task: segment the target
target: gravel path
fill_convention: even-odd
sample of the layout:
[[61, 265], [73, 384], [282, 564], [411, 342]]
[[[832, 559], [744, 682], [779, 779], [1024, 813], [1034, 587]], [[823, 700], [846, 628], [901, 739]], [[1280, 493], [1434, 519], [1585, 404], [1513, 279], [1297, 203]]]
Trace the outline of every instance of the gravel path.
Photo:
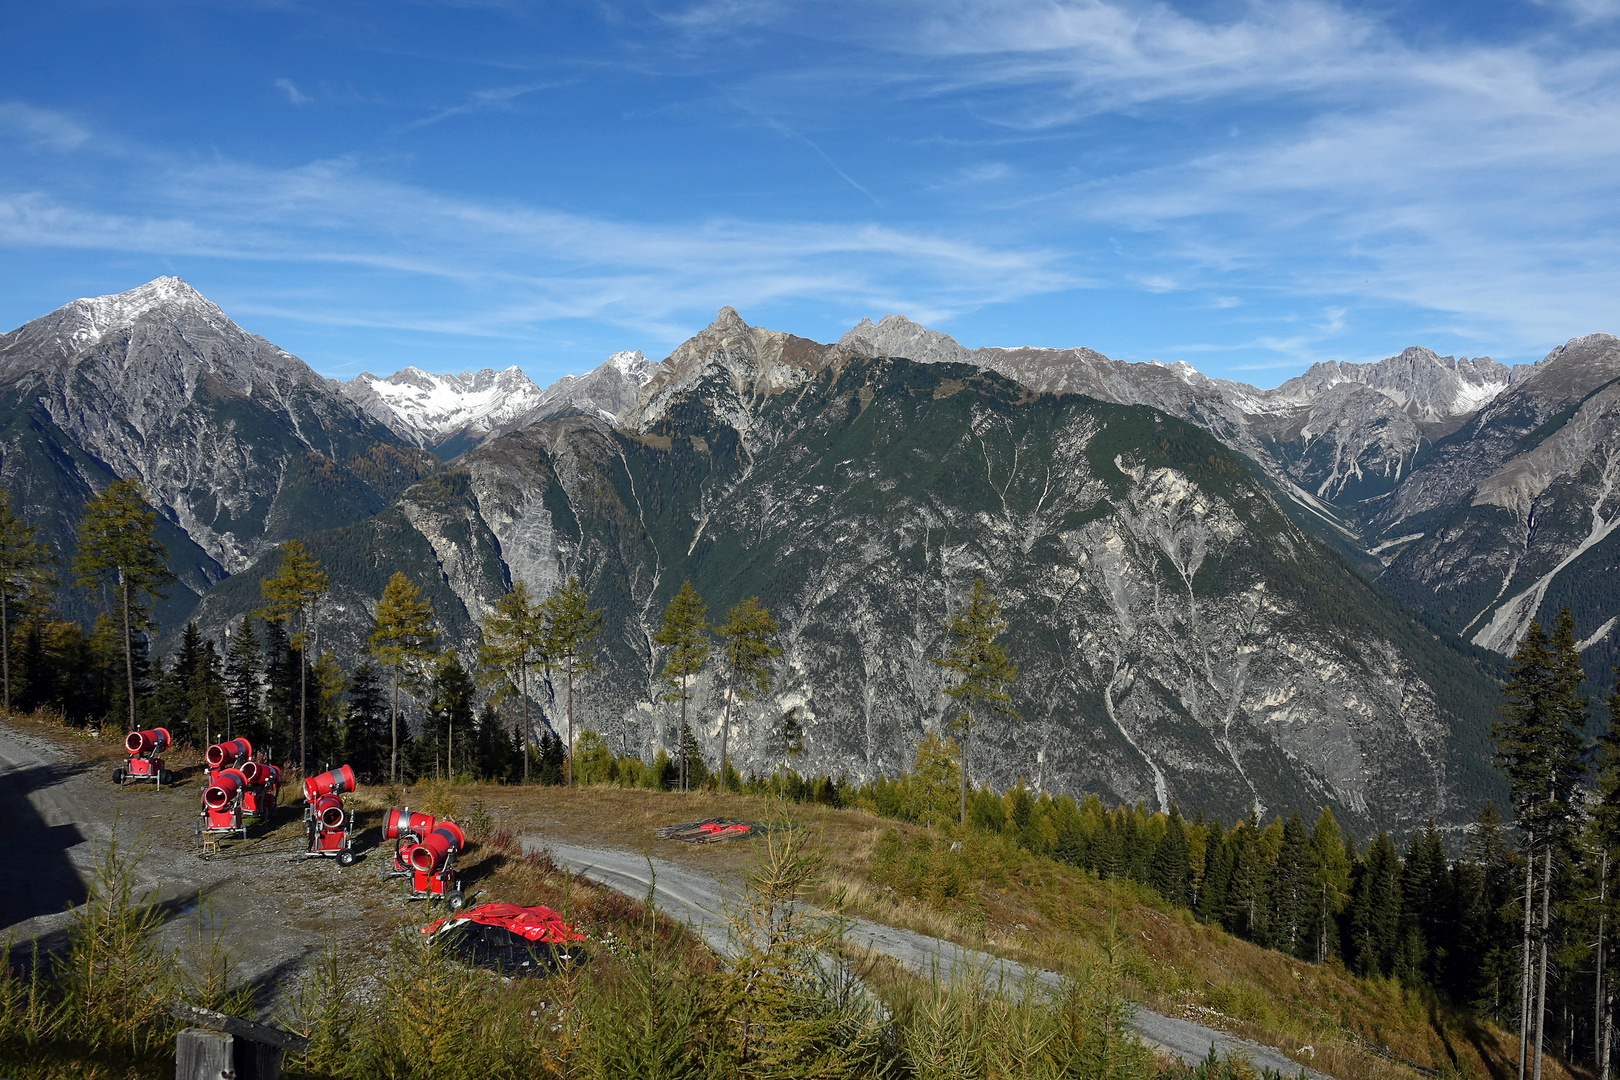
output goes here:
[[[655, 882], [654, 902], [661, 911], [689, 925], [715, 952], [726, 953], [729, 943], [723, 911], [726, 894], [738, 884], [664, 860], [621, 849], [570, 844], [529, 836], [522, 839], [526, 851], [547, 851], [558, 864], [640, 900]], [[1044, 985], [1055, 988], [1060, 977], [1051, 971], [1031, 970], [1019, 964], [907, 930], [854, 919], [847, 940], [869, 950], [892, 958], [914, 971], [949, 974], [962, 965], [982, 967], [1015, 983], [1032, 976]], [[1192, 1065], [1204, 1058], [1213, 1044], [1219, 1054], [1238, 1053], [1260, 1067], [1272, 1068], [1288, 1076], [1297, 1076], [1302, 1066], [1281, 1052], [1199, 1024], [1139, 1008], [1133, 1025], [1144, 1039]], [[1328, 1080], [1323, 1073], [1306, 1069], [1312, 1080]]]

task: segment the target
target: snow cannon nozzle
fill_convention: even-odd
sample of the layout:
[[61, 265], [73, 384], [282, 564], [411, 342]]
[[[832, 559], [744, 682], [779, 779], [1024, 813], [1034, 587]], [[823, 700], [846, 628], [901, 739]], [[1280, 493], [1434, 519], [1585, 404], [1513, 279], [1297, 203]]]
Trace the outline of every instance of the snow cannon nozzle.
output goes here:
[[205, 791], [203, 796], [205, 807], [216, 812], [225, 810], [240, 793], [248, 786], [248, 781], [240, 769], [226, 768], [217, 772], [212, 783]]
[[439, 870], [449, 858], [464, 848], [466, 840], [461, 829], [452, 821], [447, 820], [438, 823], [423, 839], [409, 850], [409, 863], [413, 870], [429, 873]]
[[170, 745], [171, 737], [167, 729], [159, 727], [153, 729], [128, 732], [124, 743], [126, 751], [130, 756], [145, 755], [153, 755], [162, 751]]
[[253, 751], [250, 742], [244, 738], [238, 738], [231, 741], [212, 745], [206, 750], [205, 761], [210, 769], [238, 768], [251, 759]]
[[355, 791], [356, 785], [354, 774], [350, 766], [346, 764], [336, 769], [304, 780], [305, 799], [306, 803], [313, 803], [323, 796]]
[[407, 837], [422, 837], [436, 825], [436, 819], [429, 814], [411, 811], [408, 807], [401, 809], [390, 809], [385, 817], [384, 834], [385, 839], [395, 840]]

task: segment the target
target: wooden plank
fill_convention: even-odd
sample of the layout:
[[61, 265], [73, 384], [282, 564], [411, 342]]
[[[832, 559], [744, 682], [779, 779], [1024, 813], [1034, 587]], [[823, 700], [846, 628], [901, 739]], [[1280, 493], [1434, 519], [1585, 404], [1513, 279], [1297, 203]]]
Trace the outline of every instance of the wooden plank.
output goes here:
[[301, 1054], [308, 1050], [308, 1041], [297, 1035], [269, 1025], [262, 1024], [184, 1003], [176, 1003], [171, 1010], [172, 1015], [181, 1020], [291, 1052]]
[[219, 1080], [228, 1074], [234, 1076], [233, 1036], [219, 1031], [193, 1027], [182, 1030], [177, 1037], [175, 1080]]

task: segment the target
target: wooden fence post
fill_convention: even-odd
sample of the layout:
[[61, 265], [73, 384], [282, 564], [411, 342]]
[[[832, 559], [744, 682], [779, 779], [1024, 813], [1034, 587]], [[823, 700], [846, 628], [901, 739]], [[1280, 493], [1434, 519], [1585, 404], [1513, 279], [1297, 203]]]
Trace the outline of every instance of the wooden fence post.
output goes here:
[[170, 1011], [177, 1018], [200, 1026], [185, 1028], [177, 1037], [176, 1080], [280, 1080], [283, 1050], [301, 1054], [309, 1049], [307, 1040], [281, 1029], [183, 1003], [176, 1003]]

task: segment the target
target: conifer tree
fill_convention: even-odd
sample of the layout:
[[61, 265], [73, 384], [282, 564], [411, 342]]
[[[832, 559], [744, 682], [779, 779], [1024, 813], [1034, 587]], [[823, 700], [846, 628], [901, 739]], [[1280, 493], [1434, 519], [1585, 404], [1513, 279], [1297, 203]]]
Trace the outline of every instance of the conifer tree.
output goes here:
[[531, 599], [526, 582], [519, 578], [482, 621], [482, 640], [479, 650], [479, 664], [485, 671], [500, 678], [502, 684], [494, 695], [496, 702], [506, 697], [506, 687], [514, 688], [520, 698], [522, 739], [523, 783], [529, 783], [532, 734], [529, 712], [529, 673], [534, 665], [544, 661], [545, 621], [541, 605]]
[[263, 619], [280, 624], [297, 616], [298, 630], [290, 638], [291, 647], [297, 651], [299, 664], [299, 698], [298, 731], [300, 775], [307, 775], [308, 650], [311, 639], [310, 623], [314, 604], [328, 589], [328, 580], [317, 559], [305, 549], [299, 540], [293, 538], [280, 545], [281, 561], [275, 575], [260, 582], [262, 596], [268, 603], [256, 613]]
[[778, 628], [775, 620], [757, 598], [747, 598], [729, 609], [726, 622], [716, 629], [722, 644], [722, 656], [727, 669], [727, 695], [722, 727], [720, 775], [723, 788], [729, 766], [728, 738], [733, 705], [736, 700], [753, 700], [760, 694], [768, 693], [771, 685], [770, 661], [781, 654], [782, 649], [771, 640]]
[[1397, 851], [1387, 834], [1380, 834], [1369, 846], [1357, 876], [1350, 905], [1350, 933], [1353, 970], [1362, 975], [1388, 976], [1394, 973], [1400, 950], [1402, 902], [1400, 883], [1401, 864]]
[[455, 755], [459, 744], [462, 762], [466, 764], [473, 735], [475, 685], [454, 652], [448, 651], [440, 657], [434, 674], [428, 712], [429, 727], [434, 737], [434, 753], [436, 764], [442, 751], [446, 778], [456, 777]]
[[418, 689], [422, 686], [428, 663], [435, 657], [434, 645], [437, 637], [431, 601], [421, 599], [419, 589], [401, 572], [396, 571], [389, 580], [375, 611], [373, 625], [367, 641], [368, 652], [382, 666], [390, 671], [391, 680], [389, 780], [394, 783], [399, 778], [399, 693], [401, 689]]
[[382, 756], [380, 751], [385, 723], [388, 717], [387, 698], [377, 668], [368, 660], [358, 665], [349, 677], [345, 690], [347, 700], [345, 742], [345, 757], [358, 774], [373, 782], [382, 775]]
[[136, 706], [135, 630], [147, 631], [151, 607], [167, 595], [163, 590], [176, 579], [166, 565], [167, 551], [155, 535], [156, 514], [145, 501], [138, 482], [120, 479], [86, 501], [77, 536], [77, 551], [71, 564], [76, 583], [92, 601], [106, 595], [122, 636], [128, 709], [128, 731], [138, 728]]
[[657, 678], [672, 689], [665, 699], [680, 701], [679, 758], [679, 779], [681, 790], [688, 790], [689, 770], [688, 750], [696, 745], [687, 722], [687, 706], [691, 699], [690, 680], [698, 674], [709, 656], [711, 645], [706, 618], [706, 607], [688, 579], [665, 608], [661, 628], [653, 637], [654, 642], [670, 650]]
[[1279, 950], [1302, 959], [1308, 959], [1316, 944], [1308, 939], [1306, 924], [1310, 917], [1312, 873], [1310, 836], [1299, 813], [1293, 812], [1284, 826], [1282, 843], [1270, 876], [1270, 900], [1267, 920], [1270, 943]]
[[1613, 1036], [1612, 997], [1608, 939], [1614, 928], [1615, 889], [1609, 884], [1620, 848], [1620, 669], [1613, 669], [1617, 679], [1617, 690], [1605, 698], [1610, 720], [1598, 742], [1596, 800], [1591, 809], [1590, 833], [1598, 888], [1598, 919], [1595, 944], [1596, 958], [1594, 977], [1596, 1063], [1599, 1077], [1608, 1077]]
[[37, 541], [37, 527], [26, 524], [12, 512], [10, 492], [0, 488], [0, 680], [3, 684], [3, 709], [9, 715], [11, 708], [12, 684], [11, 661], [11, 621], [17, 599], [35, 592], [55, 581], [50, 569], [51, 555], [47, 546]]
[[258, 735], [260, 719], [261, 671], [261, 642], [254, 630], [251, 616], [244, 615], [234, 635], [229, 638], [224, 674], [225, 688], [229, 710], [224, 735], [227, 740], [241, 735], [254, 739]]
[[1154, 851], [1149, 883], [1170, 903], [1180, 906], [1188, 905], [1188, 881], [1190, 869], [1186, 829], [1177, 806], [1173, 802], [1166, 823], [1165, 835]]
[[574, 747], [573, 711], [575, 679], [597, 670], [589, 647], [601, 627], [601, 611], [589, 607], [586, 594], [575, 575], [570, 575], [565, 583], [559, 584], [541, 605], [542, 633], [542, 651], [551, 670], [562, 673], [566, 681], [567, 751], [565, 767], [566, 783], [572, 786]]
[[[1579, 757], [1587, 709], [1578, 689], [1583, 677], [1575, 644], [1573, 619], [1567, 607], [1559, 614], [1551, 642], [1537, 622], [1532, 620], [1509, 665], [1510, 679], [1502, 689], [1509, 702], [1501, 707], [1503, 719], [1492, 729], [1497, 741], [1497, 764], [1507, 775], [1527, 855], [1525, 875], [1519, 1078], [1526, 1074], [1526, 1045], [1533, 1039], [1535, 1049], [1534, 1078], [1540, 1080], [1550, 934], [1552, 870], [1555, 850], [1567, 842], [1572, 820], [1572, 802], [1583, 770]], [[1539, 861], [1542, 879], [1539, 929], [1536, 925], [1533, 879]], [[1534, 946], [1539, 944], [1539, 958], [1532, 956]], [[1534, 1017], [1534, 1037], [1527, 1028]]]
[[1010, 697], [1005, 688], [1017, 678], [1017, 668], [997, 639], [1008, 627], [1000, 616], [999, 604], [981, 578], [976, 578], [970, 590], [967, 605], [962, 612], [946, 620], [944, 625], [949, 637], [945, 655], [930, 659], [933, 663], [954, 673], [958, 680], [944, 691], [960, 708], [952, 727], [962, 734], [962, 759], [960, 801], [960, 820], [965, 825], [967, 818], [967, 793], [972, 737], [977, 722], [976, 710], [987, 709], [1017, 720], [1017, 715], [1008, 706]]

